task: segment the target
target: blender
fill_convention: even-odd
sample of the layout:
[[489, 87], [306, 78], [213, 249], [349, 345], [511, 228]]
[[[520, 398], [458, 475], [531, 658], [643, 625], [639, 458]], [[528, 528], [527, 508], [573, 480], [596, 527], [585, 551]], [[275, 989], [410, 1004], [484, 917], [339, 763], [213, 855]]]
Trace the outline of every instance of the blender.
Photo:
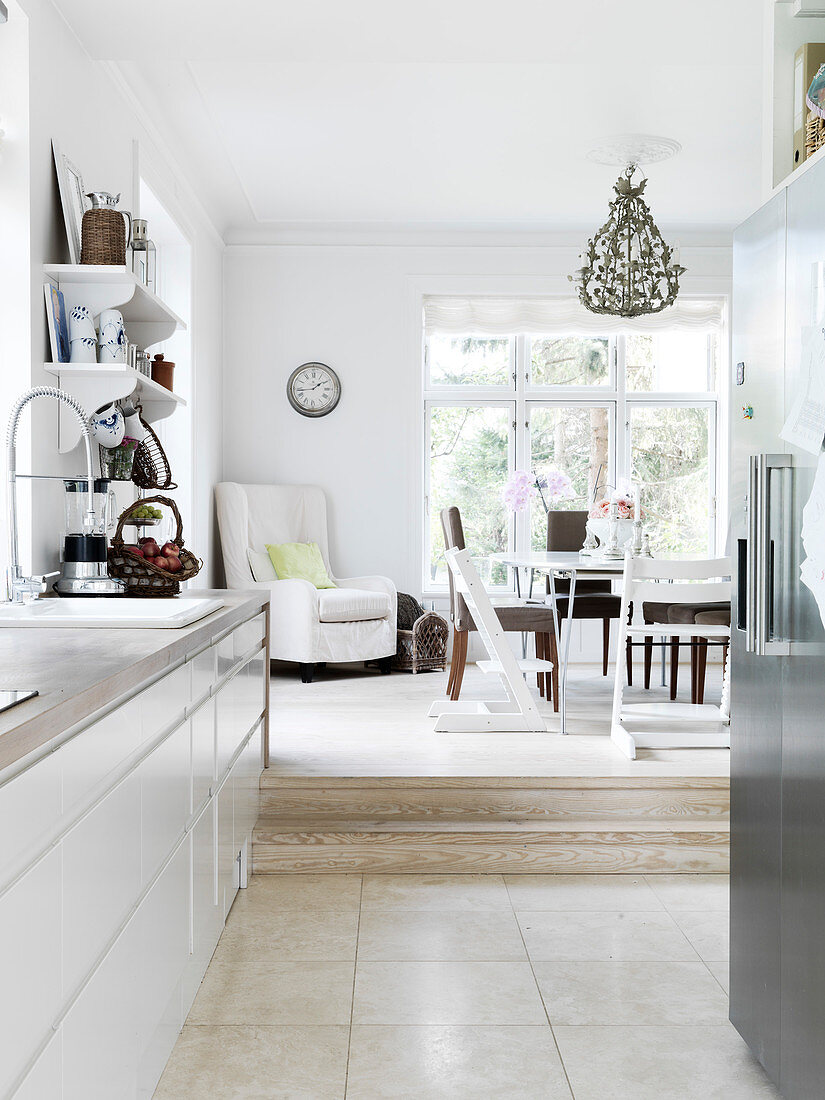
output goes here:
[[65, 499], [65, 529], [61, 542], [61, 575], [54, 587], [59, 596], [69, 597], [120, 596], [125, 595], [125, 585], [118, 579], [109, 577], [107, 565], [107, 533], [114, 518], [115, 498], [108, 479], [100, 478], [93, 481], [94, 513], [88, 513], [88, 481], [84, 479], [64, 479]]

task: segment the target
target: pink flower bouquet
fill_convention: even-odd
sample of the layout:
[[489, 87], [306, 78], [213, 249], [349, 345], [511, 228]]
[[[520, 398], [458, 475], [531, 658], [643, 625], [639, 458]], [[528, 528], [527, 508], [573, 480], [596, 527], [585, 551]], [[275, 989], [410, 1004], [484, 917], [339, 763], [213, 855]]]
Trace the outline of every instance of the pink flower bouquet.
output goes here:
[[514, 513], [523, 511], [528, 508], [531, 501], [537, 494], [534, 477], [530, 472], [515, 470], [511, 475], [502, 492], [504, 502], [509, 510]]

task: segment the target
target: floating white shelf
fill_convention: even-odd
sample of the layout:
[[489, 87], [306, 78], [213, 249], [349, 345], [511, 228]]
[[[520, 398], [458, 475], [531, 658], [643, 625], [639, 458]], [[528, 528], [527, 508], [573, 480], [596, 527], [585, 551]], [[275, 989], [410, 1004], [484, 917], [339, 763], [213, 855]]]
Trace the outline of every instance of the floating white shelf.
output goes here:
[[[177, 330], [186, 328], [184, 321], [125, 266], [48, 264], [44, 266], [44, 276], [57, 285], [63, 294], [67, 313], [76, 305], [85, 305], [95, 316], [105, 309], [119, 309], [122, 313], [128, 340], [146, 350], [169, 338]], [[150, 423], [164, 419], [186, 403], [183, 398], [165, 389], [138, 371], [122, 363], [113, 365], [46, 363], [45, 372], [57, 377], [59, 386], [76, 397], [89, 413], [112, 401], [134, 394], [141, 402], [146, 420]], [[60, 406], [58, 447], [61, 453], [73, 451], [80, 439], [80, 431], [75, 418]]]
[[[152, 423], [168, 418], [177, 408], [187, 405], [185, 399], [161, 386], [135, 369], [123, 364], [104, 365], [60, 363], [45, 363], [44, 370], [57, 378], [58, 387], [74, 396], [90, 413], [105, 404], [132, 395], [141, 403], [145, 421]], [[61, 453], [71, 452], [80, 440], [80, 430], [74, 415], [60, 419], [59, 425], [59, 449]]]

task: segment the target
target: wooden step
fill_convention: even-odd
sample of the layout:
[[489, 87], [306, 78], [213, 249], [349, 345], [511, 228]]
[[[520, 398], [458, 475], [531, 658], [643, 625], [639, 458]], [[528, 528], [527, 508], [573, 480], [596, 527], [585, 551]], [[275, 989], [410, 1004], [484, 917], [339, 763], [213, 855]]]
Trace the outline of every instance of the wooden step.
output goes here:
[[460, 821], [474, 815], [487, 815], [490, 819], [509, 820], [565, 821], [626, 819], [680, 821], [697, 818], [709, 823], [729, 820], [729, 781], [725, 778], [674, 779], [657, 777], [652, 781], [601, 778], [588, 780], [564, 778], [491, 780], [485, 777], [465, 777], [435, 780], [424, 777], [395, 777], [345, 780], [305, 781], [303, 786], [274, 782], [265, 774], [261, 784], [261, 814], [286, 821], [314, 817], [334, 823], [377, 817], [389, 820]]
[[728, 870], [728, 827], [726, 822], [612, 820], [539, 822], [530, 818], [494, 823], [480, 816], [455, 822], [413, 819], [388, 821], [377, 816], [338, 825], [323, 818], [286, 819], [261, 817], [253, 835], [253, 868], [255, 873], [368, 871], [390, 873], [552, 872], [559, 873], [723, 872]]

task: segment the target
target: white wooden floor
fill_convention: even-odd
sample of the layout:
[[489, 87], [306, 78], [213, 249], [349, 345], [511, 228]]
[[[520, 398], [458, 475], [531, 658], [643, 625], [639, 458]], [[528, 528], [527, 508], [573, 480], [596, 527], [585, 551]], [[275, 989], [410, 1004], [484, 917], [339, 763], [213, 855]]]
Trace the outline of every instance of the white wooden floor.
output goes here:
[[[568, 736], [561, 737], [552, 707], [543, 700], [539, 704], [548, 721], [548, 734], [435, 734], [427, 711], [432, 700], [444, 696], [447, 673], [413, 674], [396, 672], [389, 676], [358, 666], [331, 666], [318, 672], [315, 683], [301, 684], [296, 665], [273, 665], [270, 775], [318, 777], [355, 776], [577, 776], [728, 776], [730, 754], [725, 750], [688, 749], [640, 752], [638, 760], [630, 761], [610, 742], [609, 731], [613, 677], [602, 678], [600, 665], [571, 665], [568, 687]], [[467, 665], [462, 698], [505, 698], [497, 679], [483, 676], [474, 665]], [[667, 698], [667, 690], [659, 686], [656, 666], [649, 694], [637, 686], [626, 693], [625, 700]], [[718, 702], [721, 683], [720, 666], [710, 666], [705, 701]], [[684, 665], [680, 672], [679, 700], [689, 702], [690, 669]], [[640, 666], [633, 675], [637, 685], [642, 681]]]

